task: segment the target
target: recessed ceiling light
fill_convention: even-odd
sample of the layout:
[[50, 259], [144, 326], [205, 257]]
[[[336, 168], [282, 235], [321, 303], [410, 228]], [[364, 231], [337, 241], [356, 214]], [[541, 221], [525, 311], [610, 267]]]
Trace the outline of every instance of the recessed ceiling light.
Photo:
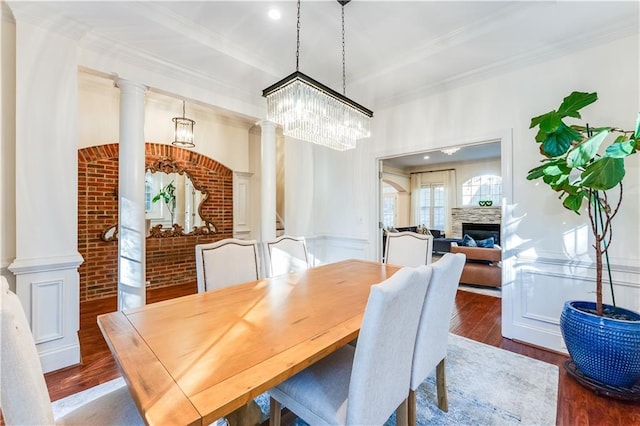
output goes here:
[[426, 156], [422, 157], [426, 160], [430, 158], [428, 155], [424, 155]]
[[279, 10], [277, 9], [270, 9], [268, 13], [269, 18], [270, 18], [273, 20], [278, 20], [281, 18], [281, 14]]

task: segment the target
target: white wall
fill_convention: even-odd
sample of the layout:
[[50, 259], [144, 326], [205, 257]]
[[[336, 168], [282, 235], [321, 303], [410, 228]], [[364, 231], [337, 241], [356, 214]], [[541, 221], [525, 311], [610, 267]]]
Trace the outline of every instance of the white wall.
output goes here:
[[15, 203], [15, 108], [16, 95], [15, 82], [16, 73], [15, 68], [16, 64], [15, 53], [15, 24], [7, 6], [3, 2], [0, 7], [0, 123], [0, 192], [0, 273], [8, 279], [11, 287], [15, 292], [15, 282], [13, 274], [9, 273], [6, 269], [16, 256], [15, 244], [16, 240], [15, 231], [16, 224]]
[[[630, 37], [550, 62], [520, 70], [479, 83], [444, 92], [388, 110], [376, 112], [375, 130], [377, 151], [412, 149], [422, 140], [425, 148], [433, 147], [440, 141], [447, 141], [451, 144], [503, 129], [512, 127], [514, 144], [513, 161], [514, 189], [513, 216], [522, 217], [516, 235], [535, 243], [536, 250], [564, 257], [563, 235], [583, 225], [586, 219], [566, 211], [559, 204], [555, 193], [525, 179], [528, 170], [538, 165], [540, 158], [537, 145], [534, 141], [535, 131], [529, 129], [530, 118], [557, 107], [565, 96], [574, 90], [597, 91], [600, 99], [596, 104], [589, 106], [582, 114], [594, 124], [614, 124], [631, 130], [634, 126], [638, 109], [638, 37]], [[629, 247], [637, 247], [638, 224], [637, 213], [640, 209], [639, 188], [639, 155], [629, 161], [625, 183], [625, 206], [617, 220], [616, 229], [625, 230], [616, 234], [612, 252], [617, 262], [638, 266], [637, 250], [630, 252]], [[624, 67], [613, 66], [621, 56], [628, 58]], [[539, 230], [543, 223], [545, 232], [542, 236]]]
[[[377, 178], [374, 168], [376, 158], [494, 139], [496, 134], [510, 134], [513, 139], [513, 153], [505, 161], [513, 175], [513, 201], [502, 209], [505, 226], [505, 296], [510, 305], [503, 306], [503, 333], [562, 351], [557, 324], [562, 302], [569, 298], [593, 299], [593, 255], [587, 237], [585, 215], [579, 216], [562, 208], [555, 194], [547, 188], [526, 180], [527, 171], [538, 165], [540, 158], [534, 130], [529, 130], [530, 118], [556, 108], [565, 96], [575, 90], [598, 92], [600, 100], [582, 113], [592, 125], [614, 125], [633, 130], [639, 106], [639, 51], [638, 36], [625, 38], [544, 63], [517, 70], [479, 82], [429, 95], [397, 107], [375, 111], [372, 140], [359, 143], [359, 149], [347, 154], [323, 152], [315, 157], [316, 177], [322, 180], [316, 199], [317, 206], [340, 206], [340, 211], [324, 209], [317, 222], [322, 233], [364, 238], [363, 251], [371, 259], [375, 258], [374, 244], [377, 237]], [[616, 219], [613, 244], [610, 251], [616, 285], [624, 296], [618, 304], [640, 311], [640, 264], [638, 247], [640, 199], [640, 154], [628, 161], [623, 210]], [[510, 299], [514, 288], [523, 299], [516, 302]], [[544, 277], [548, 285], [537, 285]]]

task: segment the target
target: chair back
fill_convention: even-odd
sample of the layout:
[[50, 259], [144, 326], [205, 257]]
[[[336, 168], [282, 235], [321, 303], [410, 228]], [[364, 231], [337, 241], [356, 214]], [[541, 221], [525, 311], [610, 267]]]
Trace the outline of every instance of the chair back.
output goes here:
[[2, 275], [1, 280], [2, 289], [0, 315], [1, 346], [0, 369], [0, 404], [5, 423], [9, 425], [52, 425], [54, 421], [51, 403], [35, 343], [21, 303], [17, 295], [10, 291], [6, 278]]
[[402, 232], [388, 232], [386, 240], [385, 259], [385, 263], [403, 266], [416, 267], [423, 265], [430, 264], [432, 260], [433, 240], [433, 236], [407, 231]]
[[260, 279], [260, 267], [258, 245], [255, 240], [225, 239], [212, 243], [195, 245], [196, 255], [196, 269], [198, 292], [202, 292]]
[[411, 389], [415, 391], [434, 369], [441, 360], [446, 357], [450, 321], [459, 282], [466, 259], [464, 255], [447, 253], [440, 259], [432, 264], [432, 273], [420, 319], [413, 358], [413, 364], [411, 376]]
[[267, 272], [270, 277], [303, 270], [306, 270], [309, 266], [308, 254], [304, 237], [298, 237], [283, 235], [272, 241], [266, 242], [265, 246], [266, 248], [265, 253], [268, 258], [267, 263], [269, 270]]
[[372, 286], [366, 307], [355, 352], [349, 388], [346, 424], [361, 425], [383, 424], [402, 402], [407, 398], [411, 369], [411, 365], [419, 319], [431, 273], [430, 266], [420, 270], [413, 268], [403, 268], [382, 283]]

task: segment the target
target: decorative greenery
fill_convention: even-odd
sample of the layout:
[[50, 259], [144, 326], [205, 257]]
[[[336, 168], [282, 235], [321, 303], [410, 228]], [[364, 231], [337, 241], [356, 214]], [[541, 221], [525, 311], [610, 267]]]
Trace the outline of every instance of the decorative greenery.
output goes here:
[[171, 223], [174, 224], [174, 216], [175, 212], [176, 204], [175, 186], [172, 179], [172, 181], [161, 189], [158, 194], [155, 195], [152, 200], [152, 204], [162, 199], [167, 207], [169, 211], [171, 218]]
[[[564, 207], [580, 215], [583, 201], [587, 201], [587, 210], [595, 242], [594, 247], [596, 255], [596, 303], [598, 316], [603, 314], [602, 289], [603, 255], [606, 255], [606, 263], [609, 270], [608, 249], [611, 243], [612, 231], [612, 221], [618, 212], [623, 198], [623, 179], [625, 175], [625, 158], [636, 153], [640, 142], [640, 114], [639, 112], [635, 131], [626, 131], [611, 126], [567, 125], [563, 120], [567, 118], [582, 119], [579, 110], [597, 101], [597, 93], [573, 92], [563, 100], [558, 109], [531, 119], [530, 128], [539, 127], [535, 140], [540, 144], [540, 153], [545, 157], [542, 161], [542, 165], [529, 171], [526, 179], [534, 180], [539, 178], [552, 189], [558, 193]], [[611, 199], [607, 191], [617, 187], [618, 193], [617, 200]], [[616, 136], [605, 149], [601, 148], [609, 135]], [[610, 269], [609, 278], [613, 297]]]

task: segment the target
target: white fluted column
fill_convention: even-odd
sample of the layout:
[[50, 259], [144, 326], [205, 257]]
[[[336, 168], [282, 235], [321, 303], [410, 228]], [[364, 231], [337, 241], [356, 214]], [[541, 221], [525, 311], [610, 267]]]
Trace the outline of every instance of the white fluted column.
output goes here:
[[268, 241], [276, 238], [276, 132], [277, 124], [273, 122], [264, 120], [258, 123], [261, 127], [261, 241]]
[[119, 182], [118, 186], [119, 204], [118, 227], [118, 309], [122, 310], [145, 305], [146, 301], [145, 274], [146, 236], [144, 215], [145, 207], [145, 152], [144, 129], [144, 97], [147, 87], [134, 81], [119, 79], [116, 86], [120, 88], [119, 145]]

